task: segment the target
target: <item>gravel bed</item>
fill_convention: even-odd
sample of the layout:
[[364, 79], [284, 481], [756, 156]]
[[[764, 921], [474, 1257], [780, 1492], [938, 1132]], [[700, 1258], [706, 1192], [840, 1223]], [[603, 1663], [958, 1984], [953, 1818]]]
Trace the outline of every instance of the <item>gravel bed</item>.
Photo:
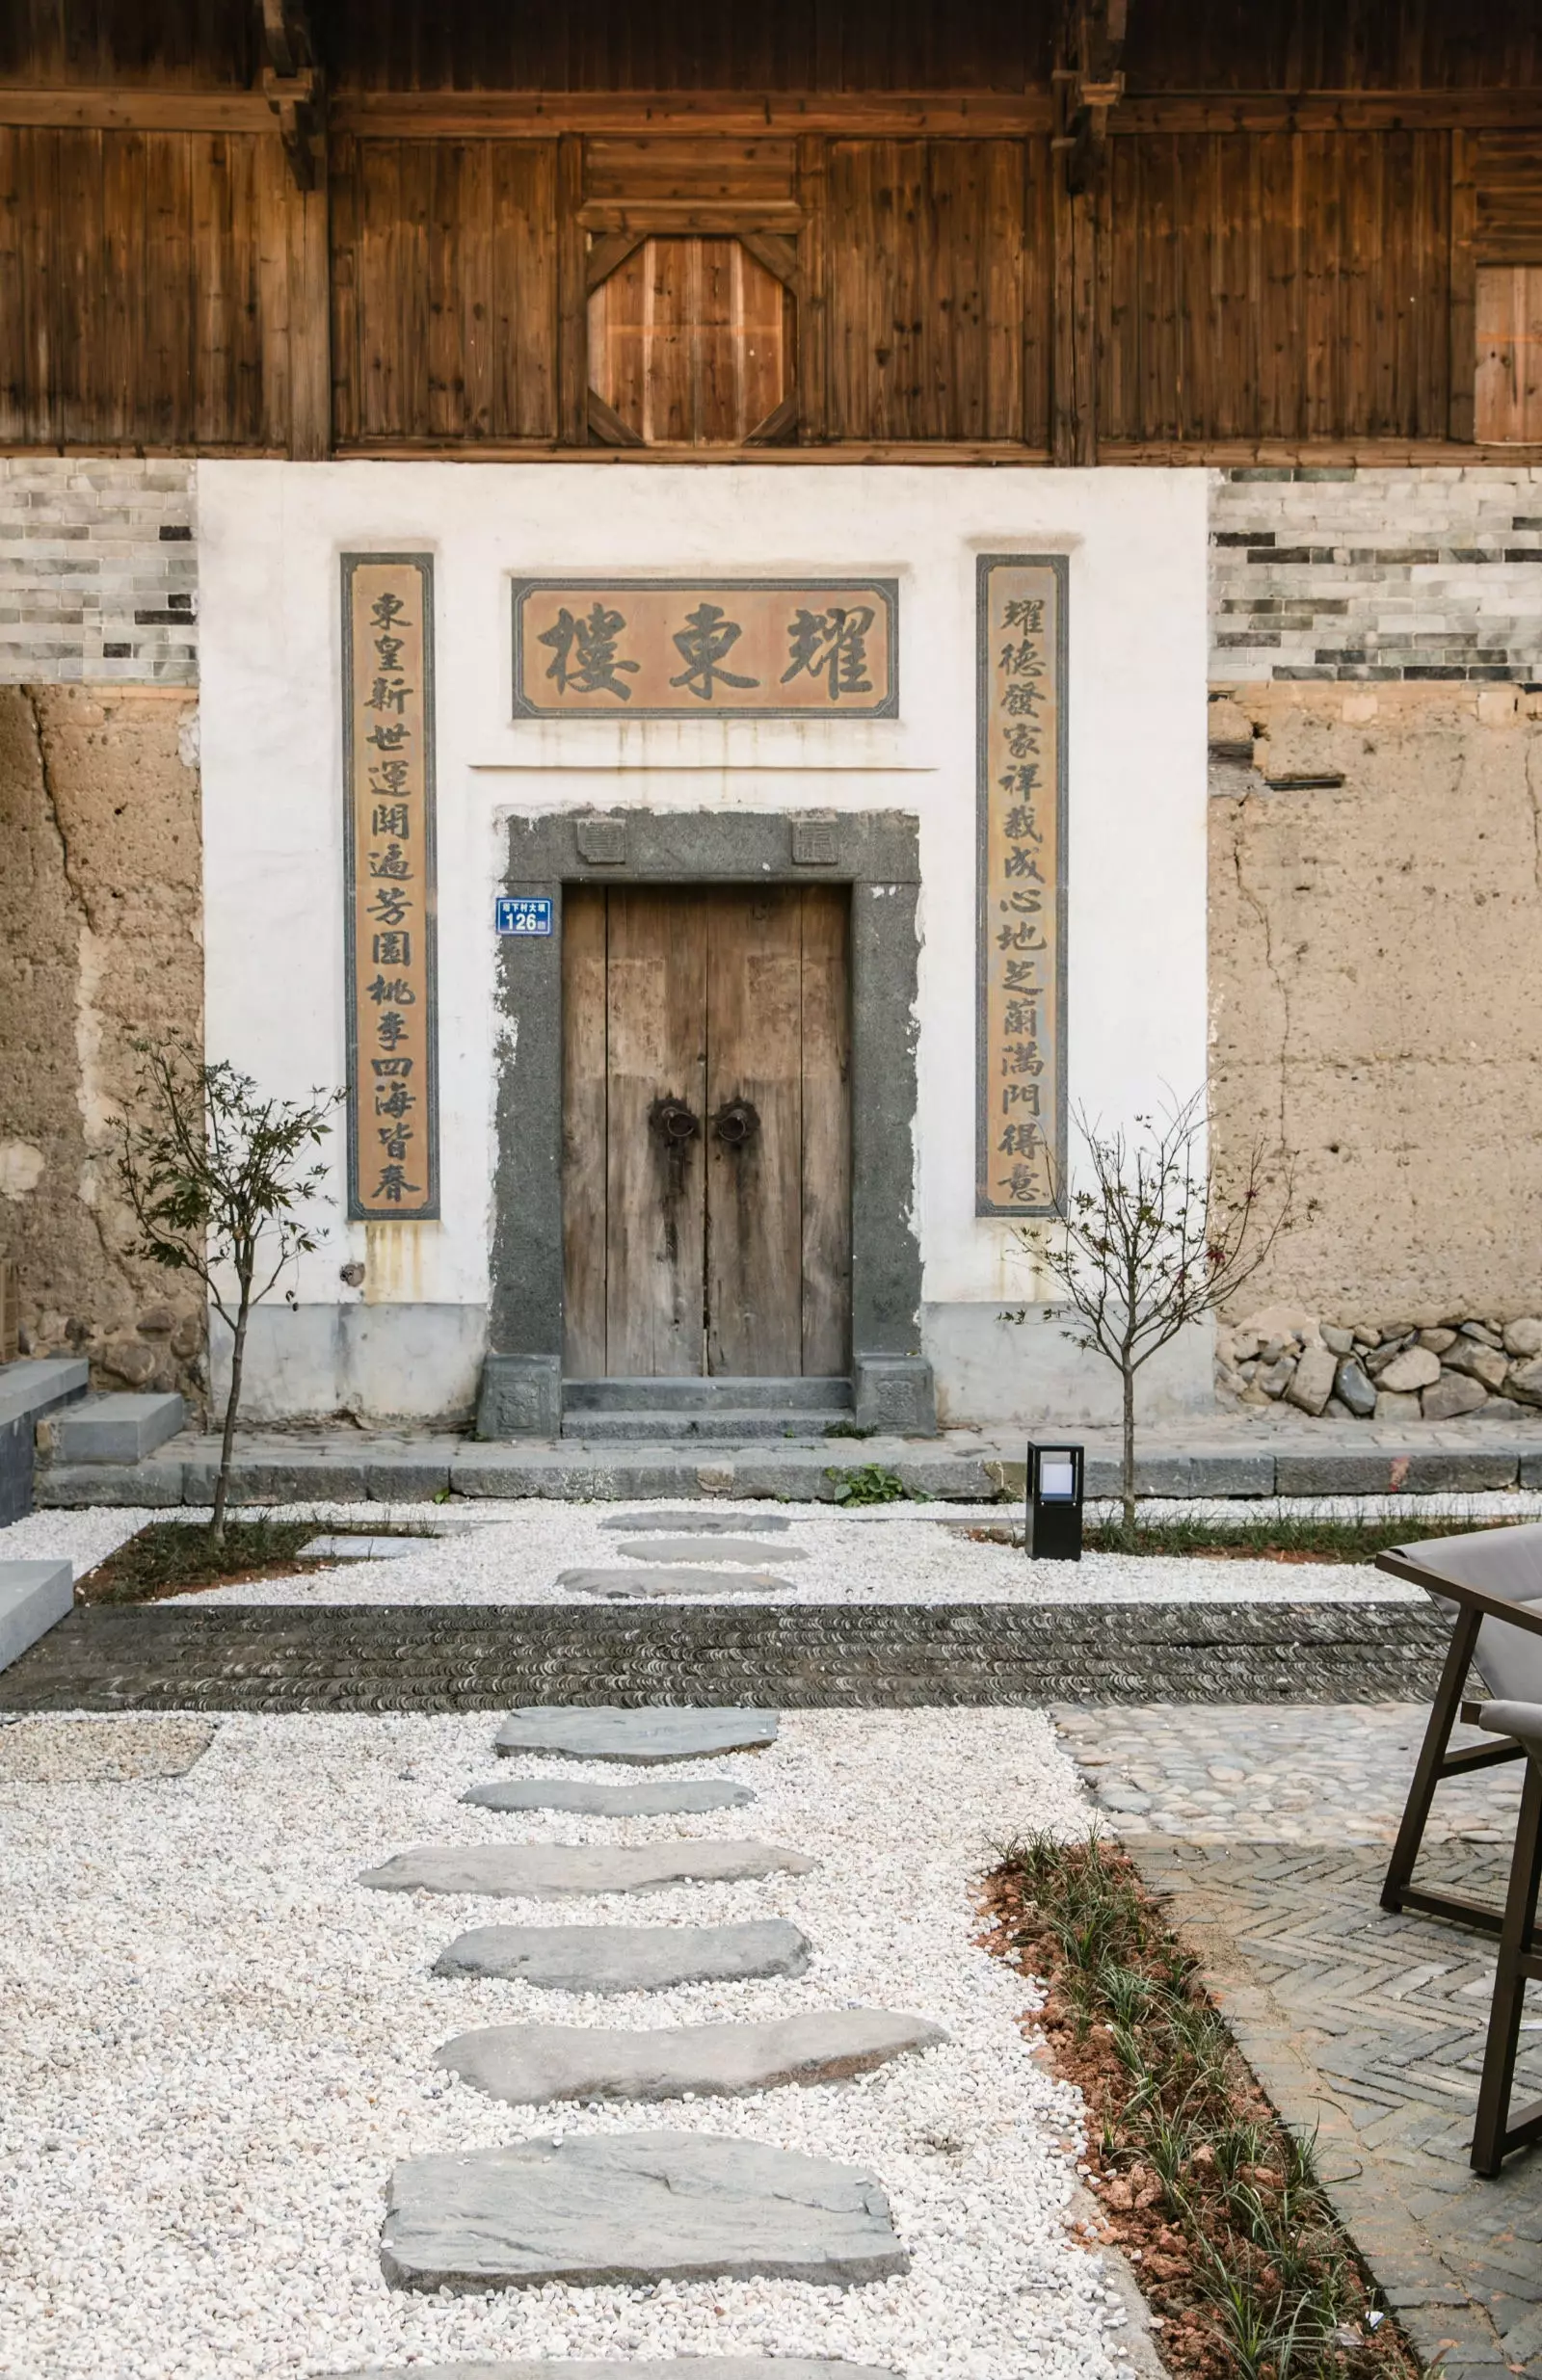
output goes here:
[[94, 1715], [76, 1717], [42, 1716], [0, 1721], [0, 1784], [112, 1784], [140, 1779], [182, 1776], [213, 1741], [214, 1727], [206, 1718], [146, 1716], [106, 1717]]
[[[353, 1881], [361, 1867], [418, 1842], [628, 1842], [744, 1834], [743, 1810], [672, 1820], [499, 1814], [458, 1800], [467, 1784], [492, 1774], [493, 1718], [225, 1718], [210, 1751], [178, 1782], [100, 1788], [0, 1786], [0, 2004], [6, 2076], [0, 2090], [0, 2368], [27, 2380], [247, 2380], [418, 2360], [753, 2353], [844, 2357], [921, 2380], [1100, 2380], [1127, 2368], [1120, 2298], [1108, 2267], [1076, 2239], [1079, 2096], [1040, 2069], [1019, 2025], [1027, 1987], [973, 1945], [972, 1882], [996, 1844], [1029, 1824], [1081, 1831], [1088, 1808], [1043, 1714], [1020, 1709], [789, 1714], [774, 1749], [710, 1764], [755, 1787], [754, 1832], [818, 1856], [812, 1873], [649, 1894], [646, 1911], [610, 1899], [564, 1905], [575, 1921], [708, 1922], [783, 1916], [805, 1929], [817, 1953], [808, 1976], [596, 1999], [429, 1971], [454, 1934], [486, 1920], [550, 1922], [550, 1906], [368, 1892]], [[428, 2298], [387, 2289], [377, 2262], [384, 2193], [394, 2160], [556, 2131], [626, 2133], [664, 2127], [745, 2137], [872, 2168], [915, 2260], [909, 2275], [846, 2292], [775, 2280]], [[849, 2083], [654, 2107], [582, 2108], [532, 2123], [432, 2067], [434, 2049], [470, 2025], [522, 2018], [633, 2026], [857, 2004], [920, 2014], [948, 2028], [950, 2042]], [[528, 1758], [496, 1763], [499, 1776], [552, 1771]], [[597, 1764], [562, 1763], [571, 1776], [609, 1776]]]
[[[782, 1554], [786, 1584], [771, 1590], [754, 1580], [719, 1590], [711, 1600], [799, 1604], [1095, 1603], [1198, 1601], [1422, 1601], [1421, 1592], [1365, 1565], [1087, 1554], [1078, 1565], [1031, 1563], [1013, 1546], [971, 1540], [969, 1527], [999, 1527], [1010, 1518], [1002, 1508], [908, 1507], [847, 1516], [818, 1505], [777, 1506], [793, 1523], [790, 1532], [764, 1537], [765, 1570], [776, 1578]], [[476, 1527], [426, 1540], [399, 1559], [332, 1563], [307, 1573], [236, 1582], [178, 1598], [186, 1602], [306, 1606], [417, 1603], [439, 1606], [593, 1603], [597, 1598], [557, 1585], [563, 1570], [595, 1567], [621, 1571], [652, 1567], [619, 1551], [627, 1539], [607, 1523], [615, 1505], [531, 1500], [494, 1507]], [[126, 1510], [116, 1513], [38, 1513], [0, 1535], [0, 1556], [26, 1531], [14, 1552], [68, 1554], [82, 1571], [156, 1515]], [[381, 1528], [381, 1506], [278, 1507], [276, 1518], [315, 1517], [331, 1527]], [[729, 1506], [753, 1539], [757, 1507]], [[702, 1565], [715, 1566], [714, 1539], [700, 1539]], [[421, 1528], [424, 1507], [406, 1508]]]

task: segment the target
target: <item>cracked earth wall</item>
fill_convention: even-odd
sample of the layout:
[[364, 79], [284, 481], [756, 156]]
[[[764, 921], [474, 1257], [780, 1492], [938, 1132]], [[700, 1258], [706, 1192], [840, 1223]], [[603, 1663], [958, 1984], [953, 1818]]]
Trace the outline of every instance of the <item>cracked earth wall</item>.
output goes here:
[[202, 1387], [203, 1313], [195, 1285], [131, 1256], [132, 1225], [116, 1185], [116, 1122], [134, 1086], [133, 1038], [182, 1035], [201, 1049], [200, 847], [196, 698], [188, 689], [52, 685], [0, 685], [0, 1252], [19, 1266], [23, 1352], [88, 1354], [96, 1386], [180, 1388], [197, 1403]]
[[1516, 684], [1272, 682], [1211, 689], [1210, 916], [1211, 1123], [1222, 1176], [1235, 1178], [1255, 1143], [1265, 1149], [1277, 1178], [1282, 1148], [1295, 1151], [1295, 1223], [1241, 1295], [1237, 1314], [1281, 1305], [1332, 1320], [1400, 1318], [1430, 1324], [1452, 1312], [1508, 1318], [1542, 1311], [1542, 697]]

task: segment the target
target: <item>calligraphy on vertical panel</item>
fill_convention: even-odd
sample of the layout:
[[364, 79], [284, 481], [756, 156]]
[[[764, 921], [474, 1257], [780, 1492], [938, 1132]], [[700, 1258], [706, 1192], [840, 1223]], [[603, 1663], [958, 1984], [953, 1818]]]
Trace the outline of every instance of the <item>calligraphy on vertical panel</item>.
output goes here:
[[436, 1032], [436, 899], [434, 830], [433, 569], [427, 555], [344, 554], [343, 605], [347, 1001], [349, 1054], [349, 1217], [366, 1220], [427, 1221], [439, 1215]]
[[1065, 725], [1066, 563], [1063, 557], [983, 555], [977, 563], [979, 941], [978, 945], [977, 1213], [1026, 1216], [1053, 1213], [1063, 1167], [1065, 1090]]

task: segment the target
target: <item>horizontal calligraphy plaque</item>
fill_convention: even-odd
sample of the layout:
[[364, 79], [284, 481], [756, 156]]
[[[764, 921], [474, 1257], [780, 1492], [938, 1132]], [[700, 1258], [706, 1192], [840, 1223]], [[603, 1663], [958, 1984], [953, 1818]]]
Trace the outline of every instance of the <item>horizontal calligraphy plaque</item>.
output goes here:
[[1066, 562], [1063, 557], [984, 555], [977, 563], [978, 834], [979, 899], [977, 1213], [1015, 1216], [1053, 1214], [1063, 1176], [1065, 1132], [1066, 814], [1065, 683], [1067, 640]]
[[897, 715], [897, 583], [891, 579], [695, 580], [682, 578], [518, 579], [513, 589], [514, 710], [518, 717], [889, 717]]
[[433, 668], [433, 567], [427, 555], [343, 554], [343, 615], [347, 1010], [349, 1056], [349, 1217], [365, 1220], [426, 1221], [439, 1216]]

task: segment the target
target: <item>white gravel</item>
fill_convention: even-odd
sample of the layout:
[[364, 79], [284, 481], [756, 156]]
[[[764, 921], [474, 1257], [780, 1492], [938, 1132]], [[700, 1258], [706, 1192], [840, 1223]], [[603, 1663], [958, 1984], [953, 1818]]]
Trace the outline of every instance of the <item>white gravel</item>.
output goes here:
[[[1244, 1558], [1137, 1557], [1089, 1552], [1078, 1565], [1028, 1561], [1018, 1547], [970, 1539], [968, 1530], [1001, 1528], [1012, 1517], [1002, 1507], [905, 1506], [837, 1515], [826, 1505], [726, 1506], [746, 1537], [755, 1538], [757, 1511], [778, 1510], [792, 1519], [790, 1531], [764, 1536], [765, 1571], [786, 1584], [771, 1591], [755, 1581], [721, 1590], [721, 1600], [789, 1603], [1105, 1603], [1157, 1601], [1422, 1601], [1422, 1593], [1369, 1566]], [[425, 1540], [391, 1561], [344, 1561], [303, 1574], [243, 1581], [201, 1591], [184, 1600], [247, 1605], [593, 1603], [598, 1599], [556, 1584], [560, 1572], [574, 1568], [638, 1569], [651, 1566], [619, 1551], [632, 1538], [609, 1525], [619, 1509], [643, 1513], [649, 1506], [532, 1500], [492, 1505], [471, 1525]], [[149, 1520], [198, 1518], [125, 1510], [39, 1513], [0, 1533], [0, 1555], [52, 1553], [74, 1559], [78, 1574]], [[332, 1506], [279, 1508], [277, 1518], [313, 1518], [329, 1526], [379, 1530], [388, 1511], [402, 1526], [432, 1526], [433, 1507]], [[711, 1535], [700, 1538], [700, 1563], [717, 1566]], [[806, 1558], [778, 1564], [789, 1547]], [[654, 1508], [678, 1513], [678, 1499]]]
[[[486, 1919], [552, 1921], [550, 1907], [369, 1892], [353, 1883], [359, 1869], [414, 1842], [651, 1841], [683, 1831], [680, 1820], [506, 1816], [458, 1802], [465, 1784], [493, 1772], [492, 1717], [225, 1717], [212, 1748], [182, 1780], [117, 1786], [0, 1786], [0, 2370], [24, 2380], [241, 2380], [416, 2359], [755, 2352], [851, 2357], [918, 2380], [1105, 2380], [1123, 2365], [1120, 2302], [1103, 2262], [1072, 2237], [1080, 2099], [1039, 2068], [1019, 2026], [1027, 1987], [973, 1944], [972, 1880], [995, 1843], [1030, 1825], [1082, 1831], [1089, 1811], [1042, 1713], [990, 1710], [794, 1713], [775, 1749], [710, 1764], [756, 1786], [757, 1805], [682, 1822], [693, 1836], [757, 1834], [819, 1855], [811, 1875], [650, 1894], [646, 1913], [615, 1900], [573, 1903], [565, 1918], [705, 1922], [777, 1914], [803, 1925], [817, 1949], [809, 1976], [594, 2001], [503, 1981], [433, 1978], [430, 1964], [454, 1932]], [[521, 2017], [633, 2025], [858, 2003], [918, 2012], [948, 2027], [951, 2043], [851, 2083], [659, 2107], [564, 2111], [566, 2130], [626, 2132], [665, 2126], [743, 2136], [871, 2167], [915, 2260], [909, 2276], [844, 2292], [778, 2281], [434, 2298], [388, 2290], [377, 2263], [384, 2189], [396, 2158], [551, 2132], [432, 2069], [435, 2047], [470, 2024]], [[536, 1773], [543, 1762], [503, 1760], [497, 1774]]]

